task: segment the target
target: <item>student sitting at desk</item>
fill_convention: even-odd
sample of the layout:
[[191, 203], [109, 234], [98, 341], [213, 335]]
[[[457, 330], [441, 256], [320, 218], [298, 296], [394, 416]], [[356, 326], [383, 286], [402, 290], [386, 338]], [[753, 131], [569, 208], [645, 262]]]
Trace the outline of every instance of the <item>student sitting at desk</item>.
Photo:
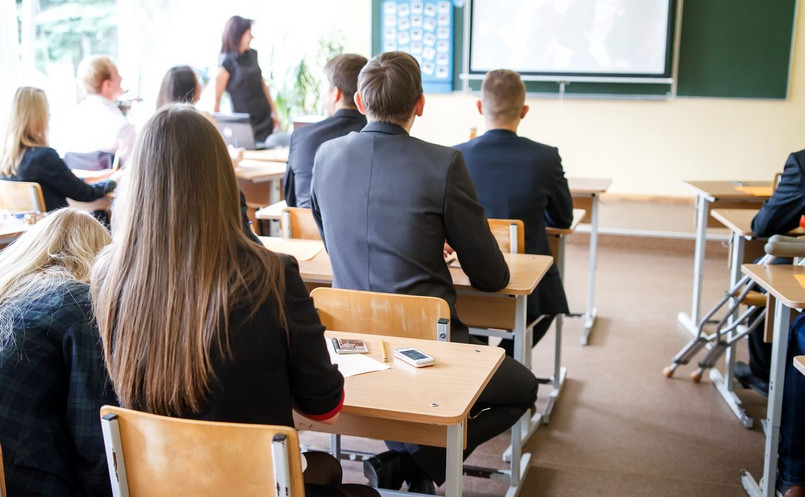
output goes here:
[[310, 124], [295, 130], [291, 136], [287, 167], [284, 182], [285, 199], [289, 207], [310, 207], [310, 186], [316, 150], [325, 141], [348, 134], [353, 131], [360, 131], [367, 123], [365, 116], [358, 111], [354, 102], [354, 96], [357, 86], [358, 74], [367, 61], [365, 57], [353, 54], [343, 54], [332, 59], [324, 66], [324, 73], [326, 77], [327, 89], [322, 96], [322, 100], [327, 118], [319, 122]]
[[[545, 231], [546, 225], [566, 229], [572, 222], [572, 200], [557, 149], [516, 135], [517, 127], [529, 109], [525, 104], [525, 87], [518, 73], [508, 70], [496, 70], [488, 73], [483, 81], [481, 98], [477, 103], [478, 110], [484, 117], [487, 132], [483, 135], [456, 147], [462, 153], [477, 190], [479, 199], [489, 218], [517, 219], [524, 221], [525, 253], [552, 256]], [[532, 322], [541, 315], [546, 316], [533, 327], [533, 345], [542, 338], [556, 315], [568, 313], [568, 305], [558, 269], [555, 262], [527, 300], [527, 322]], [[509, 355], [513, 355], [513, 340], [504, 340], [501, 345]]]
[[[162, 415], [218, 421], [294, 426], [292, 410], [324, 423], [334, 422], [343, 404], [343, 377], [330, 361], [323, 335], [324, 331], [293, 259], [275, 254], [252, 242], [241, 229], [237, 183], [227, 148], [215, 125], [189, 105], [164, 106], [146, 123], [138, 142], [127, 185], [117, 201], [112, 243], [98, 258], [92, 272], [92, 300], [110, 376], [122, 406]], [[342, 485], [339, 463], [326, 453], [311, 454], [304, 474], [306, 496], [378, 496], [371, 487]]]
[[47, 216], [0, 253], [0, 440], [7, 483], [8, 497], [65, 496], [108, 497], [112, 495], [98, 411], [105, 404], [115, 405], [117, 400], [108, 378], [91, 309], [88, 284], [91, 267], [96, 254], [111, 241], [107, 230], [87, 213], [64, 208]]
[[[448, 241], [462, 261], [462, 267], [474, 287], [493, 292], [504, 288], [509, 280], [509, 270], [489, 227], [460, 153], [454, 149], [432, 144], [408, 136], [416, 116], [421, 116], [424, 108], [420, 69], [414, 57], [402, 52], [386, 52], [375, 57], [361, 70], [355, 102], [369, 122], [363, 130], [323, 143], [316, 154], [311, 194], [311, 208], [332, 263], [333, 287], [439, 297], [450, 304], [452, 341], [469, 342], [468, 327], [461, 322], [455, 312], [456, 291], [443, 256], [443, 242]], [[538, 383], [532, 372], [507, 356], [473, 407], [467, 426], [465, 458], [480, 444], [508, 429], [535, 403]], [[411, 490], [433, 494], [433, 481], [440, 485], [445, 479], [445, 449], [386, 441], [391, 450], [364, 461], [364, 472], [374, 486], [398, 490], [406, 480]]]
[[49, 116], [47, 97], [41, 89], [29, 87], [21, 87], [15, 93], [0, 160], [0, 178], [16, 181], [35, 182], [40, 184], [47, 211], [67, 206], [67, 198], [84, 202], [88, 202], [101, 198], [116, 188], [115, 180], [110, 179], [88, 184], [76, 177], [54, 149], [48, 146], [47, 135]]
[[[789, 488], [784, 497], [805, 497], [805, 430], [801, 421], [805, 415], [805, 379], [797, 372], [792, 364], [792, 356], [805, 354], [805, 318], [801, 317], [795, 321], [790, 333], [784, 393], [778, 468], [782, 489]], [[758, 236], [767, 237], [777, 234], [784, 234], [796, 228], [805, 212], [805, 150], [791, 154], [785, 164], [784, 170], [776, 189], [771, 197], [763, 205], [751, 224], [752, 232]], [[738, 362], [735, 366], [735, 377], [743, 384], [768, 395], [768, 386], [771, 363], [771, 344], [764, 343], [764, 327], [760, 327], [749, 335], [749, 364]]]

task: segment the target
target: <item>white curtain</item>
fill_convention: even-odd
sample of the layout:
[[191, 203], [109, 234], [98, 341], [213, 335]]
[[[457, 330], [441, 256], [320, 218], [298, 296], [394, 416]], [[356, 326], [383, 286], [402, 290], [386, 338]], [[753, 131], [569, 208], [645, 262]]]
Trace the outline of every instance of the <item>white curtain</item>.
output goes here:
[[21, 69], [19, 39], [19, 32], [17, 21], [15, 0], [0, 0], [0, 65], [3, 69], [0, 73], [0, 114], [3, 118], [0, 122], [5, 122], [12, 96], [20, 82], [21, 76]]

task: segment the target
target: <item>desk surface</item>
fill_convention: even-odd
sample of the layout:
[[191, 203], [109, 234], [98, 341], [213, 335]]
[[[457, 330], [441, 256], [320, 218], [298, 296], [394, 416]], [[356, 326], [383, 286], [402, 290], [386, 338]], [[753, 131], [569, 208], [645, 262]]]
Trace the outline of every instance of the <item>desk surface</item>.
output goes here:
[[269, 181], [283, 178], [286, 170], [286, 164], [283, 162], [275, 162], [244, 159], [235, 166], [235, 172], [238, 179], [247, 180], [257, 182]]
[[[722, 223], [733, 232], [746, 237], [755, 237], [751, 229], [751, 221], [758, 212], [758, 209], [716, 209], [711, 211], [711, 215]], [[798, 235], [805, 234], [805, 229], [799, 227], [788, 233], [792, 235]]]
[[[503, 253], [509, 267], [511, 276], [508, 286], [497, 293], [508, 295], [529, 295], [549, 269], [553, 261], [553, 257], [528, 254], [513, 254]], [[322, 250], [311, 259], [299, 261], [300, 273], [305, 282], [314, 283], [331, 284], [333, 276], [330, 260], [326, 251]], [[468, 277], [460, 268], [449, 267], [454, 286], [458, 289], [472, 288]], [[309, 244], [310, 240], [300, 240], [288, 239], [282, 244], [278, 244], [273, 247], [276, 251], [282, 251], [281, 246], [286, 246], [287, 253], [293, 250], [294, 245], [303, 244]], [[273, 237], [261, 237], [261, 239], [271, 241], [277, 239]]]
[[18, 237], [28, 230], [30, 226], [25, 221], [14, 218], [11, 218], [0, 221], [0, 243], [7, 243]]
[[563, 235], [572, 234], [576, 229], [578, 225], [582, 220], [586, 214], [587, 211], [584, 209], [573, 209], [573, 217], [572, 222], [569, 228], [559, 228], [546, 226], [546, 234], [551, 235]]
[[805, 289], [795, 276], [805, 279], [805, 266], [744, 264], [741, 268], [743, 274], [748, 275], [763, 288], [790, 308], [805, 308]]
[[[735, 183], [731, 181], [684, 181], [684, 183], [691, 187], [698, 195], [702, 195], [713, 198], [720, 199], [745, 200], [764, 200], [769, 198], [769, 195], [753, 195], [737, 189]], [[744, 186], [771, 187], [772, 181], [753, 181], [751, 182], [746, 182]]]
[[[503, 349], [493, 347], [376, 335], [364, 335], [371, 357], [383, 363], [380, 341], [385, 341], [390, 369], [353, 376], [345, 379], [345, 398], [343, 412], [397, 420], [444, 425], [455, 424], [466, 418], [470, 409], [503, 359]], [[392, 357], [395, 348], [414, 347], [435, 358], [435, 365], [424, 368], [416, 368]], [[351, 333], [326, 331], [326, 336], [355, 336]]]
[[114, 174], [114, 170], [110, 169], [99, 170], [71, 169], [74, 175], [88, 183], [92, 183], [94, 182], [103, 180], [108, 178]]
[[588, 196], [605, 192], [611, 184], [613, 180], [606, 178], [595, 178], [573, 177], [567, 177], [568, 185], [572, 196]]
[[287, 163], [289, 151], [289, 147], [279, 147], [265, 150], [243, 150], [243, 159], [248, 160], [263, 161]]
[[805, 374], [805, 356], [798, 356], [794, 357], [794, 365], [804, 376]]
[[257, 210], [255, 213], [255, 217], [258, 219], [269, 220], [280, 220], [282, 215], [282, 211], [288, 206], [285, 200], [281, 200], [270, 205]]

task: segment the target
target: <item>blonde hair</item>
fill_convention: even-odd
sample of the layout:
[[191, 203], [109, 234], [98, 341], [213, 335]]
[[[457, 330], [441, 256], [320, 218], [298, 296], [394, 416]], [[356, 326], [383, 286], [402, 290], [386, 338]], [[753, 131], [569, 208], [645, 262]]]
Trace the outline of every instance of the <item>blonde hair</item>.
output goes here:
[[[88, 213], [69, 208], [64, 208], [53, 212], [33, 226], [17, 240], [0, 253], [0, 309], [12, 308], [15, 302], [32, 300], [38, 294], [45, 291], [59, 281], [75, 280], [87, 283], [95, 257], [102, 248], [111, 242], [111, 238], [107, 230]], [[3, 349], [13, 330], [13, 323], [9, 323], [6, 314], [0, 310], [0, 351]]]
[[0, 176], [7, 177], [16, 175], [19, 164], [28, 148], [47, 147], [47, 133], [49, 114], [47, 98], [43, 90], [31, 87], [21, 87], [15, 92], [0, 159]]
[[269, 298], [278, 310], [279, 321], [285, 327], [283, 306], [284, 272], [282, 259], [251, 241], [242, 230], [239, 208], [239, 193], [228, 151], [216, 127], [203, 115], [185, 103], [164, 106], [145, 124], [137, 143], [127, 179], [119, 193], [112, 224], [113, 242], [98, 258], [91, 277], [92, 302], [103, 344], [105, 361], [119, 399], [124, 406], [165, 415], [182, 416], [201, 411], [213, 376], [211, 351], [215, 345], [225, 358], [229, 353], [229, 312], [236, 306], [246, 306], [252, 311], [249, 320]]
[[510, 123], [519, 117], [525, 103], [525, 86], [517, 72], [504, 69], [490, 71], [485, 77], [482, 86], [481, 95], [483, 113], [495, 121]]
[[115, 66], [111, 59], [107, 56], [103, 55], [95, 55], [83, 60], [79, 65], [77, 72], [77, 78], [81, 85], [86, 95], [100, 94], [103, 82], [112, 78], [112, 70]]

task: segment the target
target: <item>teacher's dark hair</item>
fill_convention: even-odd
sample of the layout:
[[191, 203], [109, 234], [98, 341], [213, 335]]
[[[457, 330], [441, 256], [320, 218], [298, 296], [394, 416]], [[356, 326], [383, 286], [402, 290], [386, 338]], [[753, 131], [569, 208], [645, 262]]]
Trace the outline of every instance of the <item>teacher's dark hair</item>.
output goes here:
[[236, 15], [231, 17], [226, 23], [224, 29], [222, 37], [222, 44], [220, 53], [231, 53], [235, 55], [240, 55], [240, 44], [244, 33], [252, 27], [253, 20], [244, 18]]
[[196, 93], [198, 82], [196, 75], [192, 68], [188, 66], [175, 66], [167, 71], [162, 81], [160, 91], [157, 100], [157, 110], [168, 103], [194, 103], [196, 99]]

